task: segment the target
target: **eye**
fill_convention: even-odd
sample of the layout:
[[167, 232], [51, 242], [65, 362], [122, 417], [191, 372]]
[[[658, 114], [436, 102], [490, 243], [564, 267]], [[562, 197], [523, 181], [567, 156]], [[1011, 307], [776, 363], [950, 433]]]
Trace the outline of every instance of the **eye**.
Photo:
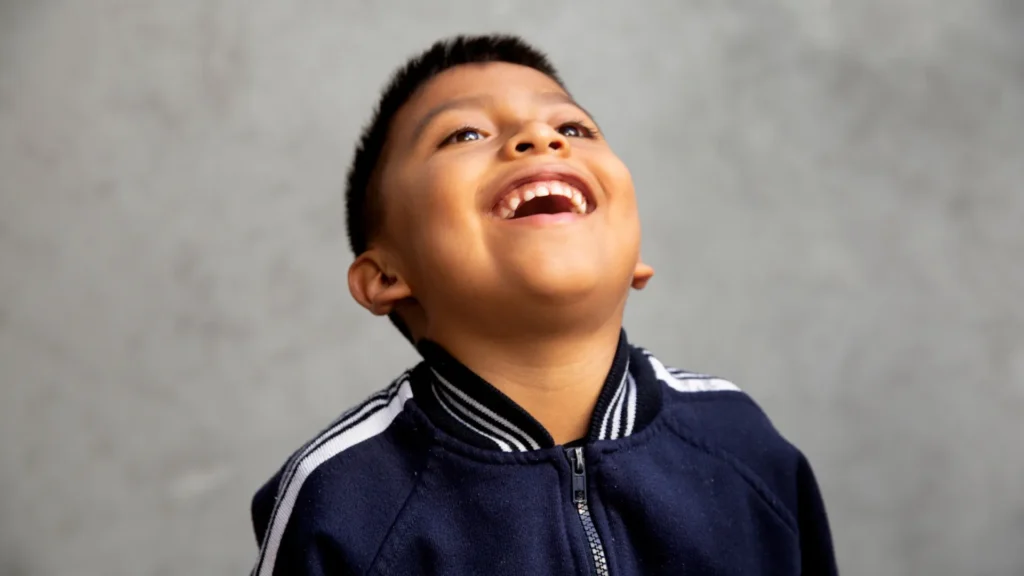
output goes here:
[[439, 146], [442, 147], [449, 145], [456, 144], [484, 139], [485, 135], [480, 130], [469, 127], [465, 127], [457, 130], [445, 138]]
[[568, 138], [594, 138], [596, 134], [596, 129], [589, 128], [580, 122], [571, 122], [560, 125], [557, 129], [559, 133]]

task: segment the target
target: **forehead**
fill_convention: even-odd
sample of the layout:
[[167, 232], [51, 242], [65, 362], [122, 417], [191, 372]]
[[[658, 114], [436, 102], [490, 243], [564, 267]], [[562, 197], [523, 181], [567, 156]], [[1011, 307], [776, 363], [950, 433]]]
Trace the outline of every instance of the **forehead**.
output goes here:
[[530, 67], [501, 62], [460, 65], [444, 71], [420, 87], [395, 116], [391, 129], [396, 133], [403, 133], [412, 129], [428, 112], [447, 103], [468, 98], [484, 98], [498, 101], [525, 98], [541, 93], [567, 93], [558, 83], [543, 73]]

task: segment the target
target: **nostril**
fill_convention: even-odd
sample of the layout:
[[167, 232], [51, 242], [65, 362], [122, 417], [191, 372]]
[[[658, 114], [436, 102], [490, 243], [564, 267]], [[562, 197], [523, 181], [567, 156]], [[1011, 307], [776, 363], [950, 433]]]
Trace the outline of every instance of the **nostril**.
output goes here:
[[533, 147], [531, 143], [525, 142], [521, 142], [515, 146], [515, 150], [520, 153], [525, 152], [529, 150]]
[[561, 142], [557, 140], [555, 140], [549, 143], [549, 147], [553, 150], [560, 150], [563, 146]]

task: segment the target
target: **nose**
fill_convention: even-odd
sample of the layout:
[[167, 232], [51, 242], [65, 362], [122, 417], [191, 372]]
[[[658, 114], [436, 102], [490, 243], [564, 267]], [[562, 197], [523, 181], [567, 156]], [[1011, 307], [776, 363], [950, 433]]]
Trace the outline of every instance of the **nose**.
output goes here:
[[521, 130], [506, 142], [504, 149], [507, 156], [512, 158], [531, 155], [552, 154], [563, 156], [568, 155], [570, 151], [569, 143], [566, 137], [546, 123], [534, 122], [524, 126]]

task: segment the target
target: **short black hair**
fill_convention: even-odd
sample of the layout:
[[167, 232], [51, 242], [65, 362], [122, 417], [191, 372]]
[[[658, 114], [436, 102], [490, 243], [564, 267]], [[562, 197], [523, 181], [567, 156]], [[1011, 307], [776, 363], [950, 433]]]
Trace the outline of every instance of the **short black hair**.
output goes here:
[[[417, 90], [442, 72], [460, 65], [502, 62], [530, 67], [546, 75], [564, 87], [558, 73], [545, 54], [517, 36], [499, 34], [470, 36], [461, 35], [441, 40], [410, 59], [394, 73], [382, 92], [369, 124], [363, 129], [348, 172], [345, 199], [347, 231], [350, 247], [356, 257], [366, 251], [381, 226], [383, 215], [379, 190], [374, 182], [393, 118]], [[394, 313], [389, 318], [408, 340], [413, 340], [404, 322]]]

